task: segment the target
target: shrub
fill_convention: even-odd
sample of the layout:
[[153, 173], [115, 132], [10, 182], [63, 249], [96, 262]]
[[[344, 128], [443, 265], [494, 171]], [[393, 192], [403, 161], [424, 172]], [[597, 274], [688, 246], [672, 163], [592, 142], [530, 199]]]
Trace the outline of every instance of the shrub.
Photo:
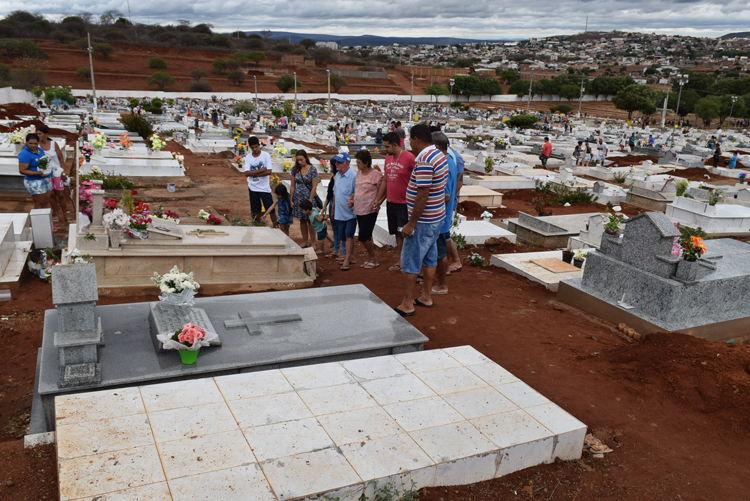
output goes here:
[[208, 39], [209, 45], [219, 47], [231, 48], [231, 40], [228, 36], [224, 35], [215, 35]]
[[247, 72], [240, 70], [235, 70], [227, 73], [227, 79], [234, 84], [240, 87], [247, 77]]
[[188, 75], [197, 81], [201, 80], [201, 78], [208, 76], [209, 72], [204, 69], [201, 68], [190, 71]]
[[47, 57], [43, 50], [34, 42], [28, 39], [21, 39], [17, 40], [6, 40], [2, 42], [2, 46], [7, 56], [11, 58], [23, 58], [38, 59]]
[[149, 137], [154, 133], [149, 122], [145, 119], [136, 115], [130, 115], [122, 118], [123, 125], [128, 132], [135, 133], [145, 139]]
[[79, 48], [85, 51], [87, 50], [88, 46], [88, 41], [85, 39], [79, 39], [72, 41], [69, 45], [73, 47]]
[[68, 40], [69, 40], [70, 36], [66, 33], [58, 30], [51, 33], [50, 37], [55, 40], [62, 43]]
[[115, 48], [108, 44], [97, 44], [92, 47], [93, 52], [99, 53], [104, 59], [108, 59], [109, 55], [115, 52]]
[[108, 30], [104, 35], [104, 39], [114, 41], [123, 40], [127, 40], [127, 36], [119, 30], [113, 30]]
[[120, 175], [114, 175], [99, 173], [94, 173], [92, 172], [88, 174], [80, 174], [81, 181], [99, 180], [103, 181], [102, 188], [105, 189], [131, 189], [134, 187], [134, 183], [127, 177]]
[[570, 105], [564, 104], [558, 104], [560, 105], [552, 106], [550, 109], [551, 112], [556, 113], [561, 113], [566, 114], [572, 111], [573, 109]]
[[212, 71], [217, 74], [219, 74], [223, 73], [226, 69], [227, 65], [227, 61], [225, 59], [221, 58], [215, 58], [212, 63]]
[[576, 188], [574, 189], [564, 185], [556, 185], [553, 189], [554, 199], [555, 205], [563, 205], [567, 203], [573, 204], [578, 203], [586, 203], [591, 204], [595, 203], [598, 197], [588, 192], [583, 188]]
[[75, 76], [82, 76], [85, 80], [90, 80], [90, 68], [88, 67], [79, 67], [75, 72]]
[[174, 80], [169, 73], [161, 72], [157, 72], [150, 77], [148, 81], [148, 85], [157, 85], [161, 91], [164, 91], [166, 87], [174, 82]]
[[176, 38], [176, 36], [174, 33], [167, 31], [163, 31], [165, 32], [161, 32], [154, 34], [153, 38], [158, 41], [164, 43], [170, 42]]
[[252, 113], [255, 109], [255, 105], [249, 100], [241, 100], [234, 106], [233, 110], [235, 115], [239, 115], [240, 113], [244, 113], [248, 114]]
[[187, 90], [190, 92], [212, 92], [213, 88], [209, 82], [204, 80], [195, 80], [187, 83]]
[[532, 126], [538, 121], [537, 117], [529, 115], [516, 115], [510, 118], [509, 123], [511, 126], [516, 127], [527, 128]]
[[[292, 76], [284, 75], [277, 80], [276, 85], [282, 92], [286, 92], [295, 86], [295, 80]], [[301, 87], [301, 83], [297, 80], [297, 87]]]
[[159, 114], [159, 115], [163, 113], [163, 111], [161, 107], [149, 106], [145, 106], [143, 111], [154, 114]]
[[153, 100], [152, 98], [150, 105], [154, 107], [158, 107], [161, 108], [163, 104], [162, 100], [158, 98], [154, 98]]
[[166, 62], [161, 58], [155, 57], [150, 59], [148, 64], [150, 69], [167, 69], [167, 65]]
[[627, 174], [623, 172], [624, 173], [613, 173], [614, 180], [618, 183], [621, 184], [625, 182], [627, 177]]

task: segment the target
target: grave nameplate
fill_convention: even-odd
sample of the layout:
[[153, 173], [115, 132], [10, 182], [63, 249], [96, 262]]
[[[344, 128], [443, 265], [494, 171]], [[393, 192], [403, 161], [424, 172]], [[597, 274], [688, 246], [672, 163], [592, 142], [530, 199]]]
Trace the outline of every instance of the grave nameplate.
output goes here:
[[[159, 334], [173, 334], [187, 323], [196, 325], [207, 331], [216, 332], [207, 314], [203, 309], [186, 306], [177, 306], [160, 302], [158, 303], [150, 303], [149, 323], [152, 341], [157, 353], [172, 349], [165, 346], [155, 337]], [[221, 346], [221, 341], [218, 337], [209, 343], [212, 346]]]

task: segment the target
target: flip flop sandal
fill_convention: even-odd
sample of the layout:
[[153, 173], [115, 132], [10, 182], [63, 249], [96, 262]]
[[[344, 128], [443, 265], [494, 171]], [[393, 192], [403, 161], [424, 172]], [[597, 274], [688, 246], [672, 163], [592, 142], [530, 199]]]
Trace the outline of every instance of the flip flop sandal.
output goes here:
[[373, 269], [379, 266], [379, 263], [373, 263], [369, 262], [363, 267], [366, 269]]
[[400, 265], [396, 264], [393, 264], [389, 269], [389, 271], [401, 271], [402, 269]]
[[366, 268], [369, 263], [370, 262], [366, 261], [361, 265], [359, 266], [362, 268]]
[[436, 305], [433, 304], [435, 303], [428, 305], [422, 302], [417, 298], [415, 298], [414, 301], [413, 300], [415, 306], [418, 306], [428, 308], [432, 308]]
[[350, 271], [350, 267], [348, 266], [344, 267], [343, 265], [341, 268], [341, 271]]
[[411, 312], [406, 312], [398, 308], [394, 308], [394, 311], [398, 313], [401, 317], [408, 317], [413, 316], [416, 314], [416, 310]]
[[435, 291], [433, 288], [431, 291], [431, 295], [447, 295], [448, 293], [448, 291]]

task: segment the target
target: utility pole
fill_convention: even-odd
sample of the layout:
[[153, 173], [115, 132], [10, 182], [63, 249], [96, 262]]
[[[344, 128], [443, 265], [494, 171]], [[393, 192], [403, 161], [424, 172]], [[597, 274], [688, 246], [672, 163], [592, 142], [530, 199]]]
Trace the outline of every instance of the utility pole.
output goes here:
[[254, 75], [253, 78], [254, 78], [255, 88], [255, 99], [256, 111], [257, 109], [259, 114], [260, 114], [259, 109], [258, 95], [257, 86], [257, 76]]
[[529, 85], [529, 90], [528, 95], [529, 97], [527, 101], [527, 115], [529, 114], [530, 110], [530, 105], [532, 90], [533, 78], [534, 74], [532, 70]]
[[296, 72], [293, 73], [294, 79], [294, 89], [295, 93], [294, 108], [295, 113], [297, 110], [297, 76]]
[[[681, 94], [683, 87], [688, 81], [688, 74], [678, 74], [677, 76], [679, 87], [680, 85], [680, 90], [678, 94], [678, 98], [677, 105], [675, 111], [675, 129], [678, 127], [677, 122], [678, 122], [680, 99], [681, 101]], [[674, 131], [673, 129], [671, 139], [671, 147], [674, 147]]]
[[330, 84], [330, 80], [331, 78], [329, 69], [327, 69], [328, 83], [328, 119], [330, 122], [331, 116], [331, 101]]
[[661, 125], [662, 128], [665, 127], [666, 117], [668, 102], [668, 97], [669, 93], [665, 91], [665, 97], [663, 107]]
[[587, 31], [588, 21], [589, 16], [587, 14], [586, 19], [585, 29], [584, 33], [588, 32]]
[[732, 105], [730, 109], [730, 114], [728, 119], [727, 120], [727, 130], [729, 127], [729, 120], [732, 118], [733, 108], [738, 99], [738, 97], [736, 96], [731, 96]]
[[90, 66], [90, 73], [92, 85], [93, 97], [94, 110], [96, 111], [98, 107], [96, 92], [95, 84], [95, 80], [93, 66], [92, 50], [90, 42], [90, 35], [91, 34], [87, 33], [88, 48], [87, 48], [89, 56]]
[[585, 86], [583, 80], [582, 80], [580, 88], [579, 104], [579, 108], [578, 113], [579, 119], [582, 115], [581, 116], [582, 97], [583, 93], [585, 90]]
[[410, 113], [409, 120], [411, 121], [413, 118], [413, 97], [414, 79], [414, 75], [412, 72], [411, 79], [411, 86], [410, 107]]

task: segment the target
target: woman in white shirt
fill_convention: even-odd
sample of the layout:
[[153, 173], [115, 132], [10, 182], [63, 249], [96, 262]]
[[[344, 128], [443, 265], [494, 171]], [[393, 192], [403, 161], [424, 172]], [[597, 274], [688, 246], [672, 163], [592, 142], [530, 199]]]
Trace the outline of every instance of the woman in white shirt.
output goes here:
[[71, 223], [76, 221], [72, 214], [72, 203], [63, 183], [68, 179], [63, 167], [64, 163], [63, 156], [58, 144], [53, 141], [49, 138], [49, 127], [42, 125], [36, 128], [39, 136], [39, 147], [49, 159], [48, 167], [52, 170], [52, 176], [51, 180], [53, 196], [50, 198], [53, 206], [57, 205], [60, 209], [59, 213], [65, 215], [65, 221], [60, 221]]

